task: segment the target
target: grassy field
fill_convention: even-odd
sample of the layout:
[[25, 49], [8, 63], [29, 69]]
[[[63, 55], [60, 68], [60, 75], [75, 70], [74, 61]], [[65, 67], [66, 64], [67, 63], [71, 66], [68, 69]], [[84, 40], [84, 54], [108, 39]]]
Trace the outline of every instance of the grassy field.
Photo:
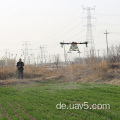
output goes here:
[[[87, 83], [70, 83], [50, 82], [32, 82], [28, 84], [20, 84], [4, 86], [0, 86], [0, 120], [120, 120], [120, 86], [103, 84]], [[89, 107], [93, 104], [110, 104], [110, 109], [58, 109], [57, 110], [56, 105], [60, 103], [68, 105], [67, 106], [75, 104], [83, 104], [84, 102], [88, 102]]]

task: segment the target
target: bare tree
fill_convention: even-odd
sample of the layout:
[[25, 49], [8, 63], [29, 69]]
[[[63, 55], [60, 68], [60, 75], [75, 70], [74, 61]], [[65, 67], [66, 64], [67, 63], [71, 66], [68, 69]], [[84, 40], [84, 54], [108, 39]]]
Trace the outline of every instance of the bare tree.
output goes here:
[[57, 69], [59, 68], [60, 64], [60, 59], [59, 55], [60, 54], [54, 56], [54, 63]]

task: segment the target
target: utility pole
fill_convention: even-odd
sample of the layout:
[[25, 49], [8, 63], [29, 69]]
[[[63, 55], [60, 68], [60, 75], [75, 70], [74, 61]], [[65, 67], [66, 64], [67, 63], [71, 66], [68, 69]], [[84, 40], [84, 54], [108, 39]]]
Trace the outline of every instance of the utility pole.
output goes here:
[[40, 46], [41, 54], [41, 65], [43, 62], [43, 48], [45, 47]]
[[108, 43], [107, 35], [109, 34], [106, 29], [106, 32], [103, 34], [106, 34], [106, 39], [107, 51], [107, 56], [109, 52]]
[[[64, 53], [65, 65], [66, 63], [66, 57], [67, 57], [66, 53], [65, 44], [64, 46]], [[64, 41], [63, 42], [64, 44]]]
[[81, 62], [81, 58], [80, 60], [81, 54], [80, 56], [81, 52], [79, 52], [79, 62]]
[[5, 64], [6, 66], [8, 61], [7, 60], [7, 53], [8, 53], [6, 48], [5, 53]]
[[86, 10], [87, 12], [87, 23], [86, 27], [87, 27], [86, 37], [86, 41], [91, 44], [89, 45], [91, 46], [87, 46], [89, 47], [85, 49], [85, 56], [87, 56], [88, 58], [89, 54], [88, 56], [89, 52], [87, 51], [91, 51], [90, 54], [92, 56], [96, 55], [95, 54], [95, 46], [93, 38], [92, 27], [93, 27], [92, 22], [91, 20], [95, 17], [92, 17], [91, 12], [93, 10], [95, 10], [95, 7], [91, 8], [92, 7], [88, 7], [84, 8], [83, 6], [83, 10]]
[[80, 60], [80, 56], [81, 52], [79, 52], [79, 58]]
[[100, 50], [96, 50], [98, 51], [98, 57], [99, 59], [99, 54]]

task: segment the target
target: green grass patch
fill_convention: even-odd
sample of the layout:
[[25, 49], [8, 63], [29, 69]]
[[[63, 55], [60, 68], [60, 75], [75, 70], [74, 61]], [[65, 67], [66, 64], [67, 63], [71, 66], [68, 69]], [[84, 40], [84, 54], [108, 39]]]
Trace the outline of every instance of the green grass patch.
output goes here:
[[[21, 84], [14, 86], [13, 85], [9, 86], [0, 87], [0, 102], [4, 107], [6, 111], [6, 112], [12, 120], [20, 120], [18, 119], [20, 118], [15, 115], [14, 110], [22, 119], [29, 120], [31, 116], [32, 117], [37, 120], [57, 120], [55, 119], [62, 120], [113, 120], [119, 120], [120, 118], [120, 86], [103, 84], [87, 83], [60, 83], [56, 82], [52, 83], [44, 82], [34, 82], [31, 84]], [[110, 109], [64, 109], [57, 109], [55, 105], [60, 103], [61, 102], [62, 104], [66, 104], [67, 108], [69, 105], [73, 106], [73, 104], [81, 104], [81, 106], [84, 102], [88, 102], [89, 107], [92, 107], [92, 104], [108, 104], [110, 105]], [[0, 106], [0, 120], [7, 120], [7, 118], [4, 114], [2, 109]], [[11, 107], [8, 103], [12, 104], [12, 109]]]

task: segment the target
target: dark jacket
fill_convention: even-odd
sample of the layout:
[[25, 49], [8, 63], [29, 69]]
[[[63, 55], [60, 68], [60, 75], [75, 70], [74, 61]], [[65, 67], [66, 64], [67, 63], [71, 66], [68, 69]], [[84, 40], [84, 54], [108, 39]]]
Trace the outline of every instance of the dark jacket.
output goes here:
[[18, 71], [19, 70], [24, 70], [23, 65], [24, 67], [24, 63], [22, 62], [17, 62]]

